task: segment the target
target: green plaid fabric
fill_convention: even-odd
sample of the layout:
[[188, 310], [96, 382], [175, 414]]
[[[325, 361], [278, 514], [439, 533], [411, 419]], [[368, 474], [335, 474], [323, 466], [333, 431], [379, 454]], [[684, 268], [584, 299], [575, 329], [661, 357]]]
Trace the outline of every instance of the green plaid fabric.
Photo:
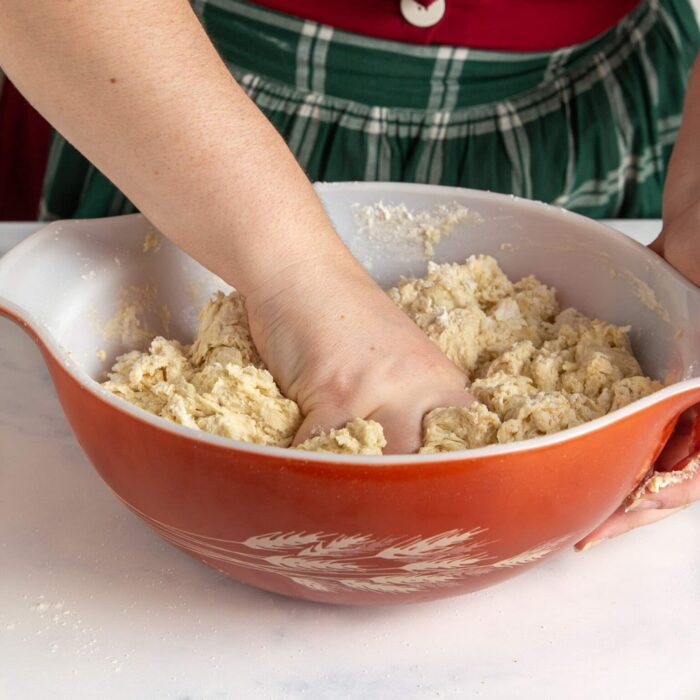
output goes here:
[[[665, 170], [680, 122], [687, 75], [700, 43], [700, 33], [689, 0], [645, 0], [613, 29], [587, 43], [551, 52], [527, 53], [499, 52], [444, 46], [419, 46], [365, 37], [275, 12], [242, 0], [193, 0], [194, 9], [234, 76], [284, 137], [312, 180], [408, 181], [472, 187], [536, 198], [595, 217], [659, 217]], [[134, 207], [105, 177], [58, 134], [52, 144], [42, 208], [42, 218], [91, 217], [133, 212]]]

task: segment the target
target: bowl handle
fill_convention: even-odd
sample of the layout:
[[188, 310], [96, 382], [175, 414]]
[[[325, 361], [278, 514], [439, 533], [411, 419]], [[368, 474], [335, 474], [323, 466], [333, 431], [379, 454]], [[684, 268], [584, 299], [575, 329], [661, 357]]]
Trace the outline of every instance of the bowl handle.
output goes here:
[[3, 286], [3, 259], [0, 257], [0, 317], [4, 317], [15, 323], [21, 328], [30, 336], [44, 353], [46, 349], [46, 343], [44, 335], [49, 336], [50, 335], [38, 320], [33, 317], [30, 311], [25, 308], [8, 296], [7, 291], [8, 284]]
[[37, 344], [43, 352], [45, 349], [45, 343], [38, 330], [28, 319], [28, 315], [26, 311], [11, 301], [0, 295], [0, 317], [4, 317], [15, 323], [27, 333]]
[[626, 499], [625, 506], [626, 510], [633, 510], [636, 503], [645, 496], [647, 492], [656, 493], [667, 486], [675, 485], [696, 477], [700, 466], [700, 450], [695, 450], [669, 468], [659, 468], [655, 467], [630, 496]]
[[26, 312], [9, 299], [0, 294], [0, 316], [3, 316], [23, 326], [23, 320]]
[[7, 257], [14, 249], [12, 246], [4, 255], [0, 255], [0, 316], [3, 316], [21, 325], [27, 325], [23, 319], [28, 317], [27, 311], [21, 307], [11, 299], [9, 290], [12, 289], [10, 269], [10, 265], [7, 261]]
[[17, 282], [13, 275], [14, 265], [14, 256], [18, 248], [25, 244], [29, 238], [0, 256], [0, 317], [5, 317], [14, 322], [22, 328], [37, 342], [42, 345], [39, 335], [39, 322], [33, 316], [30, 310], [21, 304], [18, 298], [13, 298], [12, 290], [16, 288]]
[[666, 442], [661, 453], [645, 477], [637, 487], [626, 499], [625, 506], [628, 510], [637, 501], [644, 496], [647, 485], [651, 483], [654, 478], [665, 473], [676, 472], [682, 480], [690, 477], [682, 476], [698, 467], [694, 466], [700, 458], [700, 402], [682, 413], [679, 418], [672, 433]]

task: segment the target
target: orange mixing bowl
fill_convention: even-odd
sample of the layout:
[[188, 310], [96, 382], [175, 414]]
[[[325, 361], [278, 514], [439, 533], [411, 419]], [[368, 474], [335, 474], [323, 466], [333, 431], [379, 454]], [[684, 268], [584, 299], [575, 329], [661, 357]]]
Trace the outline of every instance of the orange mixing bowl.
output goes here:
[[120, 294], [142, 304], [141, 327], [186, 341], [193, 336], [198, 309], [213, 291], [226, 285], [166, 240], [154, 241], [150, 224], [140, 216], [53, 223], [20, 244], [0, 261], [0, 312], [23, 325], [41, 347], [66, 414], [83, 448], [107, 484], [136, 514], [169, 541], [195, 557], [242, 582], [287, 595], [332, 603], [373, 604], [412, 602], [466, 593], [515, 575], [583, 536], [614, 511], [651, 467], [682, 412], [700, 400], [700, 292], [649, 250], [601, 224], [545, 205], [504, 196], [451, 188], [385, 183], [339, 184], [318, 186], [329, 213], [351, 249], [383, 286], [393, 285], [401, 274], [422, 274], [427, 266], [422, 247], [410, 241], [376, 240], [355, 228], [352, 209], [381, 199], [418, 209], [457, 200], [480, 214], [482, 223], [461, 226], [436, 246], [435, 261], [461, 261], [474, 252], [494, 255], [512, 278], [532, 273], [560, 290], [561, 303], [618, 324], [631, 324], [634, 349], [646, 373], [670, 383], [664, 390], [588, 424], [547, 437], [450, 454], [378, 457], [345, 457], [263, 447], [203, 434], [150, 415], [104, 391], [96, 381], [119, 353], [130, 349], [128, 334], [110, 321], [118, 309]]

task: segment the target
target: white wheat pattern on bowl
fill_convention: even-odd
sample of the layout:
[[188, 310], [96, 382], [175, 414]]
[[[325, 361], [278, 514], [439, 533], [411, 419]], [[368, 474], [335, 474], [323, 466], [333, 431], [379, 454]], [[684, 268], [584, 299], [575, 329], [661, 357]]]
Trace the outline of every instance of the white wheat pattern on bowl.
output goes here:
[[127, 503], [129, 507], [155, 528], [165, 539], [205, 559], [281, 576], [308, 589], [321, 592], [334, 592], [351, 590], [381, 593], [410, 593], [457, 585], [466, 577], [479, 576], [505, 569], [525, 565], [540, 560], [569, 539], [569, 535], [539, 543], [526, 550], [501, 559], [489, 553], [488, 548], [493, 542], [482, 537], [487, 529], [477, 527], [467, 530], [455, 529], [428, 536], [378, 538], [368, 533], [345, 534], [324, 532], [275, 531], [249, 537], [244, 540], [229, 540], [199, 535], [156, 520]]
[[522, 565], [532, 563], [548, 555], [554, 549], [567, 540], [569, 536], [565, 536], [538, 545], [530, 549], [510, 557], [494, 562], [491, 566], [495, 568], [508, 568]]

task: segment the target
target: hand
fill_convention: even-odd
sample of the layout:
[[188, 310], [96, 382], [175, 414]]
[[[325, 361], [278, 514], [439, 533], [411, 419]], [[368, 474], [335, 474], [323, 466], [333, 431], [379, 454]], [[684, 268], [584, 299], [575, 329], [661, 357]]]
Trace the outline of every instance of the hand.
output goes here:
[[[693, 502], [700, 500], [700, 422], [699, 409], [691, 409], [682, 416], [676, 428], [655, 465], [652, 478], [646, 482], [647, 488], [641, 487], [631, 495], [621, 507], [603, 523], [576, 544], [576, 549], [582, 551], [602, 541], [665, 518], [685, 508]], [[674, 473], [676, 477], [671, 485], [654, 492], [659, 479], [670, 472]]]
[[[663, 197], [663, 230], [650, 247], [693, 283], [700, 286], [700, 216], [698, 140], [700, 136], [700, 57], [698, 57], [689, 79], [682, 122], [666, 175]], [[613, 515], [575, 546], [580, 551], [604, 539], [616, 536], [635, 528], [664, 518], [700, 499], [700, 467], [694, 465], [700, 464], [700, 423], [695, 419], [696, 411], [689, 411], [683, 416], [655, 466], [655, 471], [661, 472], [676, 471], [676, 482], [654, 493], [648, 488], [634, 500], [629, 499]]]
[[467, 406], [474, 400], [465, 389], [468, 380], [388, 297], [348, 255], [335, 258], [309, 259], [303, 266], [293, 265], [284, 269], [263, 287], [249, 294], [246, 300], [252, 334], [260, 353], [284, 394], [298, 403], [305, 418], [295, 439], [294, 445], [321, 431], [340, 427], [353, 418], [374, 419], [383, 426], [387, 443], [386, 453], [411, 453], [421, 445], [421, 417], [430, 410], [442, 406]]
[[700, 134], [700, 56], [698, 56], [689, 77], [681, 126], [676, 139], [666, 174], [662, 202], [664, 224], [662, 234], [649, 246], [696, 285], [700, 285], [700, 152], [698, 145]]
[[664, 258], [674, 267], [693, 283], [700, 286], [700, 201], [689, 204], [671, 218], [666, 218], [662, 232], [649, 247]]

